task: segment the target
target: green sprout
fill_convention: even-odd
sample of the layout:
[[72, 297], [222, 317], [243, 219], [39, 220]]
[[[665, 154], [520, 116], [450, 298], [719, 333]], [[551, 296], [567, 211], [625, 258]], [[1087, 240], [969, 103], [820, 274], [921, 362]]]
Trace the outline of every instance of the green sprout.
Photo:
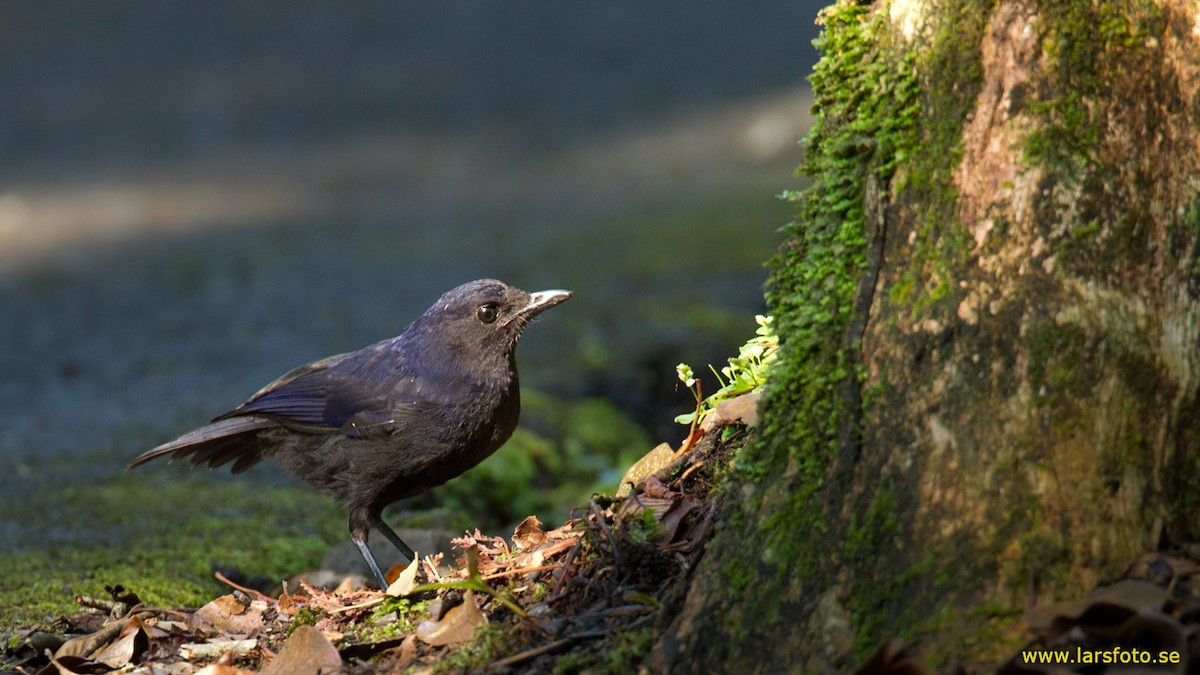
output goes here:
[[693, 394], [697, 402], [695, 411], [677, 416], [675, 422], [686, 425], [698, 425], [722, 402], [755, 390], [764, 385], [768, 377], [768, 366], [777, 358], [778, 338], [773, 327], [773, 316], [756, 315], [755, 319], [758, 325], [755, 335], [740, 348], [738, 356], [728, 359], [728, 364], [718, 372], [713, 366], [709, 366], [721, 387], [706, 399], [702, 397], [700, 382], [689, 365], [682, 363], [676, 367], [677, 376]]

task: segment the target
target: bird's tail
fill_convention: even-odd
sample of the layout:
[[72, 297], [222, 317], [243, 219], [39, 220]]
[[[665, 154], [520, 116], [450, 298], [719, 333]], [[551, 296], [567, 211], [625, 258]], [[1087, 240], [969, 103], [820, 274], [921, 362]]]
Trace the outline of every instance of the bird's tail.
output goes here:
[[190, 457], [191, 465], [207, 464], [212, 469], [232, 461], [236, 460], [231, 470], [235, 473], [239, 473], [251, 467], [265, 457], [256, 432], [276, 426], [275, 422], [267, 418], [252, 416], [245, 416], [220, 420], [185, 434], [174, 440], [156, 447], [140, 455], [126, 467], [132, 469], [160, 456], [171, 455], [169, 462]]

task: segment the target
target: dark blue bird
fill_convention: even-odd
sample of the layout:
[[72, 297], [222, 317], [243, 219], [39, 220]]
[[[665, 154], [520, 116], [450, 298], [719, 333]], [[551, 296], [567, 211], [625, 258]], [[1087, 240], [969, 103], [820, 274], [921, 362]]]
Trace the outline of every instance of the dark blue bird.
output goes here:
[[410, 560], [415, 554], [380, 517], [385, 506], [448, 481], [491, 455], [514, 431], [520, 411], [519, 385], [514, 350], [528, 323], [541, 312], [572, 297], [568, 291], [550, 290], [531, 294], [495, 280], [477, 280], [448, 291], [400, 335], [353, 352], [332, 356], [292, 370], [253, 395], [248, 401], [204, 426], [137, 456], [130, 469], [162, 455], [216, 468], [233, 461], [232, 473], [240, 473], [263, 459], [274, 458], [285, 468], [339, 501], [348, 509], [350, 534], [382, 588], [387, 583], [367, 544], [369, 529], [375, 527]]

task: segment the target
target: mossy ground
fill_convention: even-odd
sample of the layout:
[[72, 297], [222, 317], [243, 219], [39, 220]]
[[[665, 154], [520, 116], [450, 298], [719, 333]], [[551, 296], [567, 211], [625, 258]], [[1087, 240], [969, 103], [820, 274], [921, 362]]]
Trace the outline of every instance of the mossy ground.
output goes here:
[[[268, 462], [237, 478], [220, 471], [153, 465], [134, 471], [108, 471], [87, 481], [37, 491], [33, 497], [11, 506], [9, 514], [26, 533], [27, 547], [0, 559], [0, 630], [50, 620], [67, 612], [77, 594], [104, 596], [104, 585], [125, 585], [153, 606], [188, 606], [206, 603], [221, 586], [213, 578], [214, 569], [233, 571], [270, 584], [317, 567], [327, 549], [346, 538], [345, 516], [335, 503], [308, 487], [280, 476], [276, 467]], [[568, 402], [528, 390], [524, 397], [526, 423], [492, 459], [436, 491], [426, 501], [481, 529], [500, 531], [534, 513], [547, 522], [560, 521], [586, 494], [615, 490], [624, 468], [653, 445], [645, 432], [612, 405], [594, 398]], [[69, 532], [66, 537], [40, 539], [38, 533]], [[119, 462], [106, 457], [103, 463], [118, 468]], [[407, 525], [419, 526], [420, 517], [407, 519]]]
[[44, 547], [31, 539], [30, 548], [0, 557], [0, 630], [51, 621], [71, 611], [76, 593], [105, 598], [104, 586], [120, 584], [135, 590], [146, 603], [159, 606], [197, 606], [210, 600], [222, 587], [212, 576], [215, 568], [278, 581], [316, 566], [330, 545], [344, 536], [345, 521], [335, 503], [306, 488], [266, 485], [254, 480], [212, 480], [207, 471], [181, 475], [169, 471], [118, 474], [67, 489], [41, 493], [37, 498], [12, 506], [33, 537], [39, 530], [69, 525], [80, 530], [78, 540]]

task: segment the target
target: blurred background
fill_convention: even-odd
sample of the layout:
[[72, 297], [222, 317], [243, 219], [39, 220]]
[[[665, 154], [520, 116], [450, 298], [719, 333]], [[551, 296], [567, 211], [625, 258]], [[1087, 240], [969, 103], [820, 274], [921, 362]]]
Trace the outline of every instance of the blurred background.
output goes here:
[[[442, 505], [496, 528], [529, 509], [553, 519], [555, 504], [585, 502], [590, 481], [614, 487], [623, 461], [685, 434], [670, 418], [691, 408], [692, 395], [676, 386], [674, 364], [720, 365], [753, 333], [769, 258], [791, 213], [774, 195], [800, 186], [793, 174], [811, 106], [807, 86], [820, 1], [708, 2], [174, 2], [124, 1], [0, 4], [0, 354], [0, 554], [0, 599], [22, 604], [155, 571], [207, 579], [213, 564], [262, 565], [264, 575], [311, 563], [325, 545], [345, 537], [345, 518], [332, 503], [296, 490], [271, 464], [238, 479], [163, 464], [126, 474], [122, 467], [138, 453], [237, 405], [260, 386], [294, 366], [397, 334], [443, 291], [473, 278], [496, 277], [527, 289], [568, 288], [577, 296], [533, 325], [518, 350], [527, 411], [508, 459], [479, 467], [494, 494], [449, 486], [420, 507]], [[179, 548], [204, 552], [188, 562]]]

